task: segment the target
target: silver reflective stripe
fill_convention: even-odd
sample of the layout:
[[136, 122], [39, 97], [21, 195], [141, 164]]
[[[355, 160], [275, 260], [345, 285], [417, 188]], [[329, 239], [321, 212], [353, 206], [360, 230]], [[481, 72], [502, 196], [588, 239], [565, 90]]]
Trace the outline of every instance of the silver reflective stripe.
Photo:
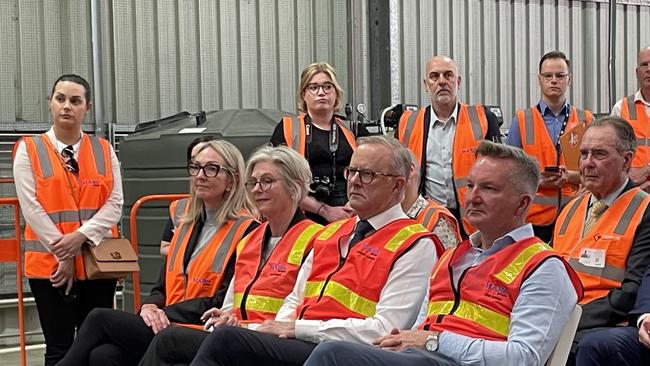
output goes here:
[[649, 140], [646, 138], [642, 138], [636, 137], [637, 145], [638, 146], [648, 146], [648, 144]]
[[529, 145], [533, 145], [535, 144], [535, 140], [534, 127], [532, 109], [528, 109], [524, 110], [524, 121], [526, 132], [526, 144]]
[[603, 268], [592, 267], [586, 266], [581, 263], [575, 259], [570, 259], [569, 263], [573, 268], [574, 270], [597, 277], [608, 279], [613, 281], [620, 282], [624, 279], [625, 271], [624, 269], [618, 268], [611, 266], [607, 265]]
[[564, 235], [571, 220], [583, 199], [587, 199], [586, 195], [581, 199], [579, 199], [575, 200], [571, 207], [570, 207], [564, 220], [561, 226], [559, 231], [559, 235]]
[[632, 120], [637, 120], [637, 115], [635, 103], [635, 99], [634, 95], [629, 95], [626, 99], [629, 115], [629, 119]]
[[100, 175], [105, 176], [106, 174], [106, 169], [104, 152], [100, 142], [99, 138], [93, 136], [89, 136], [89, 137], [95, 160], [96, 170]]
[[348, 130], [350, 131], [352, 130], [351, 126], [350, 121], [346, 120], [342, 120], [337, 118], [336, 120], [344, 127]]
[[189, 203], [189, 198], [185, 198], [178, 200], [174, 210], [172, 220], [174, 228], [175, 227], [179, 226], [181, 216], [183, 215], [186, 210]]
[[578, 122], [582, 122], [587, 120], [586, 110], [578, 109], [576, 108]]
[[296, 117], [291, 117], [292, 133], [292, 142], [291, 148], [299, 153], [300, 149], [301, 126], [301, 124], [300, 120]]
[[475, 140], [479, 141], [483, 139], [483, 133], [478, 115], [477, 108], [481, 108], [478, 106], [467, 106], [470, 122], [471, 127]]
[[27, 251], [34, 252], [49, 253], [49, 252], [40, 241], [36, 240], [24, 240], [23, 242], [22, 240], [24, 250]]
[[186, 224], [181, 225], [180, 230], [178, 233], [178, 237], [174, 246], [174, 249], [172, 255], [167, 258], [169, 259], [167, 271], [171, 272], [180, 248], [183, 240], [187, 232], [190, 227], [194, 226], [186, 222]]
[[67, 210], [48, 213], [49, 217], [54, 224], [58, 224], [68, 222], [76, 222], [89, 220], [97, 213], [98, 209], [82, 209], [78, 211], [76, 210]]
[[42, 139], [47, 138], [43, 135], [32, 136], [38, 157], [43, 178], [48, 178], [53, 176], [53, 170], [52, 163], [49, 156], [48, 152], [48, 148], [46, 142]]
[[415, 126], [418, 115], [424, 111], [425, 110], [420, 110], [422, 111], [412, 111], [408, 117], [405, 132], [403, 137], [402, 135], [402, 140], [406, 146], [409, 144], [414, 127]]
[[436, 210], [432, 208], [430, 209], [429, 209], [424, 218], [422, 224], [425, 228], [428, 228], [429, 226], [430, 221], [431, 221], [433, 216], [434, 216]]
[[468, 182], [466, 178], [454, 178], [454, 182], [456, 186], [457, 189], [467, 186]]
[[642, 203], [645, 198], [647, 197], [647, 193], [640, 191], [635, 194], [635, 195], [621, 216], [617, 225], [613, 232], [619, 235], [624, 235], [628, 228], [631, 222], [632, 218]]
[[[548, 205], [557, 206], [558, 200], [557, 196], [552, 196], [536, 195], [533, 202], [536, 204], [543, 205]], [[569, 202], [572, 198], [570, 197], [565, 197], [563, 196], [561, 200], [561, 205], [564, 205]]]
[[211, 268], [211, 272], [221, 273], [225, 267], [226, 257], [230, 249], [234, 245], [236, 245], [239, 240], [235, 241], [235, 236], [237, 232], [241, 225], [249, 219], [248, 217], [239, 217], [229, 230], [221, 244], [220, 244], [216, 254], [215, 255]]

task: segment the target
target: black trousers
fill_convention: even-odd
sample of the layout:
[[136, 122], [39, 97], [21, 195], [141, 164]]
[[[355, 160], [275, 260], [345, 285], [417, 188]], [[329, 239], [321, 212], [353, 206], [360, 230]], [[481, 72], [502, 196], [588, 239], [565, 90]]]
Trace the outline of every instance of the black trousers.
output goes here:
[[301, 366], [307, 359], [317, 344], [295, 339], [282, 339], [275, 335], [259, 332], [237, 327], [223, 327], [215, 330], [205, 339], [191, 365], [196, 366], [219, 365], [250, 365], [255, 366], [259, 365], [272, 366], [290, 365]]
[[95, 366], [99, 365], [106, 366], [118, 366], [137, 365], [145, 352], [154, 335], [153, 331], [147, 326], [139, 315], [123, 311], [108, 309], [95, 309], [89, 313], [86, 320], [80, 329], [74, 343], [64, 358], [56, 366], [79, 366], [84, 365]]
[[141, 360], [138, 366], [172, 366], [189, 365], [194, 358], [203, 342], [211, 333], [205, 331], [179, 326], [171, 326], [161, 331], [154, 336], [147, 350]]
[[76, 330], [81, 327], [89, 312], [95, 308], [113, 308], [116, 280], [88, 280], [75, 282], [71, 295], [65, 296], [61, 289], [53, 287], [49, 279], [29, 279], [30, 288], [35, 300], [41, 326], [46, 343], [45, 360], [44, 364], [48, 366], [55, 365], [66, 353], [73, 343]]

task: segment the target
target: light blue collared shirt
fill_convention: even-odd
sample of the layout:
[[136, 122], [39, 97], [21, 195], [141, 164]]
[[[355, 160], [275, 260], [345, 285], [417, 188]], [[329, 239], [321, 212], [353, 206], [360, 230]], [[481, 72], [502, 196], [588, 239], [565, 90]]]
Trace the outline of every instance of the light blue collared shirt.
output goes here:
[[[549, 106], [542, 100], [539, 100], [537, 106], [543, 117], [549, 136], [554, 143], [557, 142], [562, 126], [564, 122], [571, 110], [570, 104], [566, 100], [563, 107], [557, 115], [553, 113]], [[511, 146], [522, 148], [521, 133], [519, 126], [517, 117], [515, 116], [512, 121], [507, 139], [507, 144]]]
[[[577, 302], [577, 295], [563, 264], [559, 259], [551, 258], [541, 264], [522, 285], [510, 317], [510, 327], [507, 341], [491, 341], [469, 337], [445, 331], [440, 334], [438, 351], [462, 364], [481, 365], [544, 365], [555, 345], [564, 325], [567, 321]], [[483, 251], [480, 247], [480, 231], [469, 237], [473, 247], [463, 257], [458, 259], [453, 269], [454, 287], [463, 271], [472, 266], [476, 266], [490, 256], [507, 246], [524, 239], [534, 236], [532, 225], [526, 224], [497, 239], [489, 249]]]
[[459, 109], [459, 104], [457, 103], [449, 119], [442, 123], [432, 107], [430, 109], [430, 120], [429, 131], [426, 146], [426, 176], [424, 177], [426, 195], [441, 203], [445, 206], [451, 209], [458, 207], [454, 190], [452, 161], [453, 147]]

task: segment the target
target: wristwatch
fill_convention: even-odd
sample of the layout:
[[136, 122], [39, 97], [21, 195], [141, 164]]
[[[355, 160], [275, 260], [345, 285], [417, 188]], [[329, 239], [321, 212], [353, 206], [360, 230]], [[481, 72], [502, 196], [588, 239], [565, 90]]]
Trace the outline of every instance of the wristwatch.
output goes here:
[[432, 352], [437, 351], [439, 343], [439, 339], [438, 338], [439, 334], [440, 333], [435, 331], [430, 333], [427, 337], [425, 341], [425, 346], [426, 350]]

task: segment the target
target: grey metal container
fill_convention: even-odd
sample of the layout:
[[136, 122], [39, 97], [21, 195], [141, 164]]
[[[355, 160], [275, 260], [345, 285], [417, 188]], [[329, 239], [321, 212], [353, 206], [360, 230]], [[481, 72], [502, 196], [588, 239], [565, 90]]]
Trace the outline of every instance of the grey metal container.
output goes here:
[[[120, 144], [120, 157], [124, 190], [124, 206], [122, 224], [122, 234], [129, 239], [129, 215], [134, 203], [142, 196], [156, 194], [188, 193], [188, 176], [186, 170], [186, 148], [192, 140], [203, 135], [212, 135], [226, 140], [237, 146], [246, 159], [255, 148], [268, 142], [274, 129], [283, 116], [289, 114], [278, 110], [255, 109], [225, 110], [194, 114], [185, 112], [160, 120], [138, 124], [136, 132], [125, 138]], [[140, 275], [141, 295], [147, 295], [159, 276], [162, 260], [159, 251], [160, 240], [168, 214], [168, 202], [159, 201], [146, 204], [138, 210], [138, 240], [141, 271]], [[127, 309], [132, 308], [133, 300], [132, 284], [128, 281], [125, 287], [125, 305]]]

